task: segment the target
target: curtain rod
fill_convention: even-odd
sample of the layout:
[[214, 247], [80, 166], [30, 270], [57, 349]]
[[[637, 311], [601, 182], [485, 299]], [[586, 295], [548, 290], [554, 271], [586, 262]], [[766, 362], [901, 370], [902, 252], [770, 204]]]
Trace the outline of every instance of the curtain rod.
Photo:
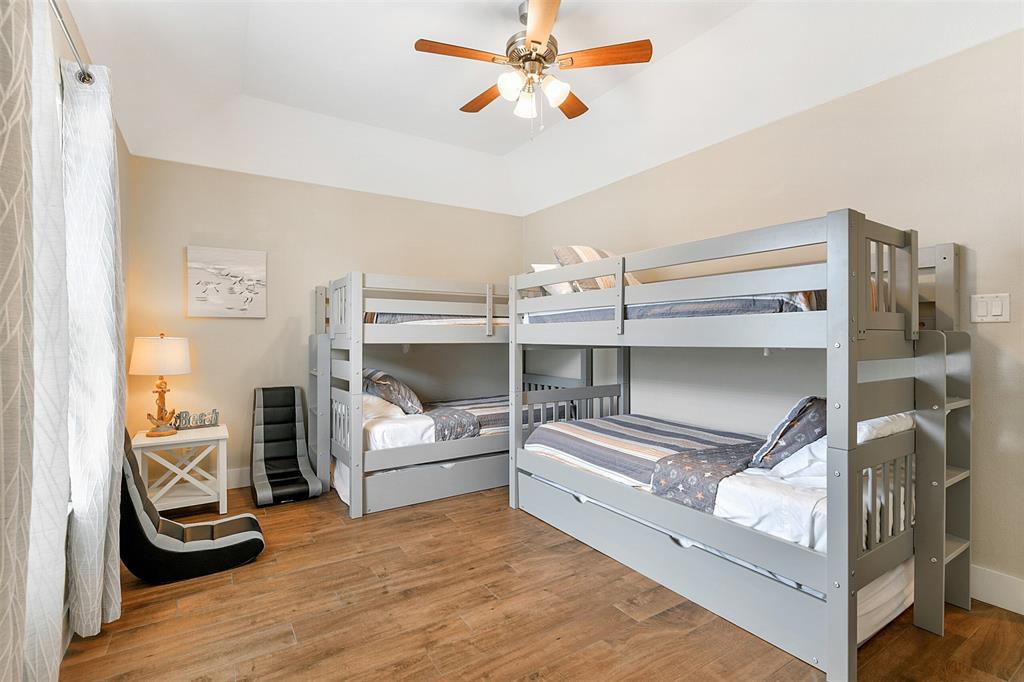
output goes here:
[[94, 78], [83, 62], [79, 51], [73, 39], [63, 16], [57, 4], [57, 0], [49, 0], [49, 4], [55, 15], [58, 21], [70, 47], [74, 57], [79, 67], [77, 78], [83, 84], [90, 85], [94, 82]]

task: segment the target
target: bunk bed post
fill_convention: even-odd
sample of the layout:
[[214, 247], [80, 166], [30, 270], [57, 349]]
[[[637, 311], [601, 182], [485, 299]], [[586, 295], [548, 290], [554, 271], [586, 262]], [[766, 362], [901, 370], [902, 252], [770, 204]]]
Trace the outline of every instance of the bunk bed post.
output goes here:
[[945, 243], [934, 246], [935, 288], [935, 309], [936, 315], [935, 328], [939, 330], [960, 330], [960, 281], [959, 276], [960, 254], [959, 244]]
[[324, 490], [330, 490], [331, 440], [331, 398], [330, 394], [331, 378], [331, 345], [329, 315], [329, 288], [321, 285], [315, 287], [313, 293], [313, 332], [309, 338], [309, 353], [310, 375], [306, 399], [308, 416], [307, 425], [307, 442], [309, 446], [309, 457]]
[[593, 348], [585, 348], [580, 351], [580, 378], [582, 385], [589, 386], [593, 384]]
[[619, 414], [629, 414], [630, 410], [630, 361], [631, 356], [629, 347], [619, 347], [617, 354], [617, 381], [620, 387], [619, 406]]
[[494, 335], [494, 284], [488, 282], [485, 286], [485, 303], [486, 311], [485, 336], [489, 337]]
[[851, 454], [857, 444], [857, 411], [854, 403], [857, 390], [857, 345], [864, 322], [858, 319], [863, 289], [869, 285], [860, 283], [867, 277], [865, 241], [861, 238], [864, 215], [848, 209], [828, 213], [826, 218], [828, 307], [827, 314], [827, 461], [829, 474], [827, 488], [827, 527], [828, 537], [827, 562], [828, 581], [827, 602], [827, 647], [823, 666], [830, 680], [855, 680], [857, 675], [857, 593], [853, 586], [853, 569], [859, 548], [861, 507], [859, 471], [851, 465]]
[[508, 313], [509, 327], [509, 398], [510, 402], [509, 423], [509, 506], [514, 509], [518, 507], [517, 453], [523, 444], [522, 412], [523, 406], [522, 400], [524, 363], [522, 351], [517, 342], [517, 311], [518, 291], [516, 283], [516, 276], [512, 275], [509, 279]]
[[[593, 386], [593, 348], [585, 348], [580, 351], [580, 379], [583, 386]], [[590, 401], [584, 400], [578, 402], [578, 419], [585, 419], [590, 417]]]
[[349, 383], [349, 433], [350, 471], [349, 512], [350, 518], [360, 518], [364, 512], [364, 457], [362, 396], [364, 315], [364, 276], [362, 272], [351, 272], [348, 276], [349, 281], [347, 287], [349, 308], [346, 312], [350, 334], [349, 366], [350, 370]]
[[[311, 370], [307, 400], [309, 416], [308, 435], [312, 464], [324, 490], [330, 490], [331, 434], [331, 398], [330, 394], [331, 374], [330, 362], [331, 358], [330, 337], [325, 333], [317, 332], [309, 337], [309, 346]], [[324, 324], [322, 319], [319, 324]]]
[[328, 320], [328, 310], [327, 306], [328, 300], [328, 289], [324, 286], [316, 286], [314, 290], [314, 304], [313, 319], [314, 325], [313, 334], [317, 335], [329, 333]]
[[[919, 303], [919, 288], [918, 235], [916, 230], [908, 230], [905, 248], [896, 250], [896, 297], [897, 311], [905, 314], [907, 319], [906, 336], [907, 340], [917, 340], [919, 336], [919, 322], [920, 318]], [[938, 291], [941, 279], [937, 277], [936, 284], [936, 290]]]
[[615, 297], [616, 301], [615, 305], [614, 316], [616, 327], [616, 333], [620, 336], [624, 334], [624, 324], [626, 311], [625, 290], [625, 258], [620, 256], [615, 259]]

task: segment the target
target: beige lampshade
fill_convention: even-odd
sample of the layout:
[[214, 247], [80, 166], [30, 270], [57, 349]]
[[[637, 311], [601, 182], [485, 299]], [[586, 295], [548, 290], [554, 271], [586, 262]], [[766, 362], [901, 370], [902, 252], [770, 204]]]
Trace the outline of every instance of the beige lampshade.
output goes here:
[[188, 339], [183, 337], [135, 337], [129, 371], [133, 375], [178, 375], [190, 373], [190, 359]]

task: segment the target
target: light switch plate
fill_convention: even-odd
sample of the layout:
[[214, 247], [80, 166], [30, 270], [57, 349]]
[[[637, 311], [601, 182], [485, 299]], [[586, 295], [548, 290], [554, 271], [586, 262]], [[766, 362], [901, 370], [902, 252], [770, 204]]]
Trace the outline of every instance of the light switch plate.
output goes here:
[[971, 323], [997, 322], [1010, 322], [1009, 293], [999, 294], [971, 295]]

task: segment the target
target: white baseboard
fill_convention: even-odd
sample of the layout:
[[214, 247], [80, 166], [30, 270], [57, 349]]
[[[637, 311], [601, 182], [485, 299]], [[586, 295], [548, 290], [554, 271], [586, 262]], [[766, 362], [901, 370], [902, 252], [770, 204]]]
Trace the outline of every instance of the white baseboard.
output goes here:
[[971, 592], [973, 598], [1016, 613], [1024, 614], [1024, 579], [1002, 573], [995, 570], [972, 564], [971, 569]]
[[227, 470], [227, 487], [230, 489], [249, 487], [250, 483], [250, 467], [241, 467]]

